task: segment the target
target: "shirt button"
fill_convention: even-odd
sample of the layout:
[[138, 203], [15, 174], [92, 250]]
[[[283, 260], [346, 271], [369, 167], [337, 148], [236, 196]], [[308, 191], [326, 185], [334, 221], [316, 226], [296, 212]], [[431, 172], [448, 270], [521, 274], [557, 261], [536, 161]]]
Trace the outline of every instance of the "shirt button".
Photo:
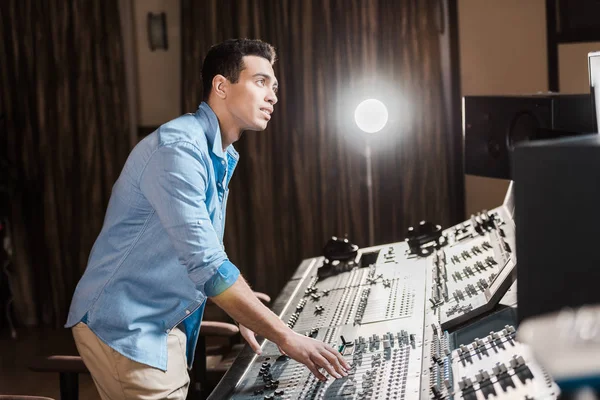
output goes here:
[[169, 333], [170, 333], [170, 329], [168, 329], [164, 332]]
[[186, 309], [185, 311], [186, 315], [189, 315], [190, 313], [190, 311]]
[[221, 160], [221, 164], [224, 165], [225, 165], [225, 161], [223, 160]]

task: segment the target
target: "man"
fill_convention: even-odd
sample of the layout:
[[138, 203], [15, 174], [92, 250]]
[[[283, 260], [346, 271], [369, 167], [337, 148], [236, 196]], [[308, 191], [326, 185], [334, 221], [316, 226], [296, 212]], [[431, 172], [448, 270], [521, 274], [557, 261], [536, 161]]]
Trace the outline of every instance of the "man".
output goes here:
[[277, 83], [272, 66], [276, 58], [274, 48], [260, 40], [229, 40], [212, 47], [205, 58], [202, 71], [204, 100], [195, 114], [187, 114], [165, 124], [138, 144], [131, 153], [113, 189], [102, 229], [92, 249], [87, 268], [76, 289], [66, 326], [72, 328], [77, 347], [103, 399], [185, 399], [189, 381], [186, 367], [191, 366], [206, 298], [209, 297], [239, 323], [242, 334], [256, 352], [260, 351], [254, 332], [276, 343], [288, 356], [304, 364], [321, 380], [325, 379], [320, 367], [336, 378], [347, 375], [348, 364], [335, 350], [321, 342], [295, 333], [257, 299], [234, 265], [229, 261], [222, 245], [229, 182], [239, 157], [232, 145], [244, 131], [261, 131], [266, 128], [277, 102]]

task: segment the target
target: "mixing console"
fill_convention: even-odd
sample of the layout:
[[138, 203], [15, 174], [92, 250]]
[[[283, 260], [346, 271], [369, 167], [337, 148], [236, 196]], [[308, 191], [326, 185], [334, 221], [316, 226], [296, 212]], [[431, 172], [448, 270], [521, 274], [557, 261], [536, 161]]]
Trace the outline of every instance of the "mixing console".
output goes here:
[[526, 346], [514, 341], [515, 330], [511, 326], [468, 344], [453, 345], [447, 330], [468, 321], [494, 307], [511, 284], [516, 263], [514, 252], [514, 224], [508, 209], [504, 205], [489, 212], [485, 211], [458, 225], [445, 230], [436, 228], [435, 239], [428, 242], [421, 231], [417, 248], [407, 241], [353, 251], [350, 260], [316, 258], [302, 264], [305, 269], [280, 314], [281, 318], [295, 331], [321, 340], [340, 351], [352, 366], [348, 377], [319, 382], [306, 367], [282, 355], [273, 343], [264, 340], [261, 355], [253, 357], [227, 396], [236, 399], [485, 399], [493, 395], [495, 399], [557, 398], [559, 391], [555, 383], [532, 358]]

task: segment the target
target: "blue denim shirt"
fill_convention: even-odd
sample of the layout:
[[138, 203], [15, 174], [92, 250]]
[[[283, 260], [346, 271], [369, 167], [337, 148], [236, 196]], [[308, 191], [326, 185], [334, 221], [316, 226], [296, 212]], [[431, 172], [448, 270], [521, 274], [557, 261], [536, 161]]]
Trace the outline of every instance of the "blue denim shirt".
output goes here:
[[103, 226], [90, 254], [87, 267], [75, 290], [66, 325], [70, 328], [82, 320], [104, 342], [116, 351], [133, 360], [163, 370], [167, 368], [167, 338], [170, 330], [181, 324], [188, 338], [188, 367], [192, 364], [206, 297], [217, 295], [233, 284], [239, 276], [239, 270], [228, 260], [223, 244], [228, 184], [240, 156], [231, 145], [223, 151], [217, 115], [203, 102], [195, 114], [187, 114], [165, 124], [138, 143], [129, 156], [118, 179], [113, 187]]

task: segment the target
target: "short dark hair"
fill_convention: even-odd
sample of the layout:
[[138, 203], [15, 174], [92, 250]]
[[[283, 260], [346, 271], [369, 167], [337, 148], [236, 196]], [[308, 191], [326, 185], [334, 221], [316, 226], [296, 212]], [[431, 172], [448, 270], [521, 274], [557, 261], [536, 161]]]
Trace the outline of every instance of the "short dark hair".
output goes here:
[[203, 100], [207, 101], [211, 92], [212, 86], [212, 81], [216, 75], [220, 74], [227, 78], [230, 82], [235, 83], [239, 80], [240, 73], [244, 68], [243, 57], [251, 55], [265, 58], [273, 65], [276, 60], [276, 53], [274, 47], [267, 43], [257, 39], [229, 39], [210, 48], [204, 60], [201, 73], [202, 77], [203, 91]]

